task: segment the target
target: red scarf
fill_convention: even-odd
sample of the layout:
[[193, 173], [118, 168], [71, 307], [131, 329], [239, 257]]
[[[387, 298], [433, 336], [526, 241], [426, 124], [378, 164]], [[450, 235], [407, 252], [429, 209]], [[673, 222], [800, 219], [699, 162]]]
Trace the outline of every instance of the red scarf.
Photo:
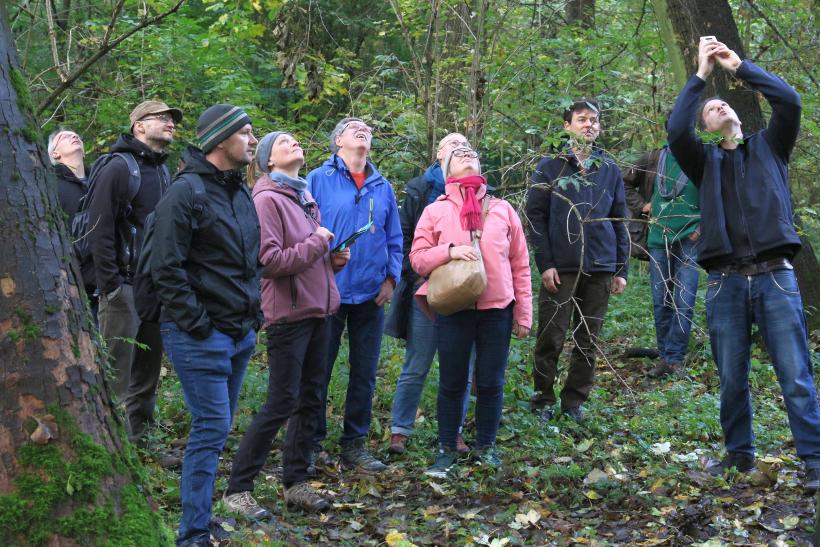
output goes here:
[[481, 229], [481, 207], [476, 195], [476, 191], [486, 184], [486, 180], [483, 176], [477, 175], [471, 175], [469, 176], [457, 178], [453, 177], [447, 179], [447, 184], [455, 184], [460, 186], [464, 191], [464, 195], [463, 204], [460, 213], [461, 224], [463, 229], [469, 231], [473, 231]]

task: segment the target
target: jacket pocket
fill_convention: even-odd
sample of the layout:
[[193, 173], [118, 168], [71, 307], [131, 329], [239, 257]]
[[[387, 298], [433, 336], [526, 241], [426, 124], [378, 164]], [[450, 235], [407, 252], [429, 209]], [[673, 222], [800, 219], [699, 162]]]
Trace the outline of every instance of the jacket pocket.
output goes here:
[[725, 278], [725, 274], [721, 273], [714, 277], [710, 275], [707, 281], [707, 289], [705, 299], [707, 303], [717, 297], [722, 287]]
[[796, 278], [792, 270], [783, 269], [769, 272], [769, 276], [776, 288], [786, 295], [799, 295], [800, 293]]

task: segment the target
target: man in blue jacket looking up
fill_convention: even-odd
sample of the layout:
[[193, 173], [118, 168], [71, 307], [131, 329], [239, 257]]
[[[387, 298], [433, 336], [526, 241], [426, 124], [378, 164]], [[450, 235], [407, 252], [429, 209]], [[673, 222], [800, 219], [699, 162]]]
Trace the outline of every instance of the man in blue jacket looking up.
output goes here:
[[[308, 175], [309, 189], [319, 206], [323, 225], [336, 235], [335, 245], [372, 221], [370, 228], [351, 245], [351, 257], [346, 268], [335, 275], [341, 299], [340, 309], [332, 319], [326, 382], [323, 397], [326, 404], [327, 390], [345, 326], [348, 330], [350, 371], [345, 405], [343, 434], [340, 440], [342, 466], [372, 473], [381, 472], [387, 467], [365, 448], [365, 439], [369, 429], [384, 320], [383, 304], [389, 301], [400, 275], [402, 263], [402, 236], [396, 199], [391, 185], [368, 159], [373, 131], [359, 118], [345, 118], [338, 123], [330, 135], [331, 157]], [[322, 414], [316, 437], [313, 456], [326, 460], [320, 444], [327, 434], [326, 413]], [[327, 461], [315, 462], [326, 466]]]
[[[774, 366], [781, 386], [798, 455], [803, 459], [808, 473], [803, 487], [809, 492], [817, 491], [820, 480], [820, 410], [812, 375], [806, 324], [799, 290], [790, 260], [802, 246], [794, 227], [786, 167], [799, 131], [801, 108], [800, 95], [784, 81], [740, 57], [722, 43], [713, 39], [700, 42], [697, 74], [691, 77], [681, 92], [669, 120], [669, 146], [684, 172], [700, 188], [701, 242], [698, 263], [709, 272], [706, 299], [707, 320], [713, 355], [719, 369], [721, 398], [720, 415], [727, 455], [708, 469], [717, 475], [733, 467], [742, 472], [754, 468], [754, 441], [749, 383], [751, 324], [756, 322]], [[736, 112], [717, 96], [700, 103], [699, 97], [716, 63], [763, 94], [773, 108], [768, 127], [746, 138]], [[695, 134], [694, 119], [706, 130], [717, 134], [717, 143], [705, 143]]]

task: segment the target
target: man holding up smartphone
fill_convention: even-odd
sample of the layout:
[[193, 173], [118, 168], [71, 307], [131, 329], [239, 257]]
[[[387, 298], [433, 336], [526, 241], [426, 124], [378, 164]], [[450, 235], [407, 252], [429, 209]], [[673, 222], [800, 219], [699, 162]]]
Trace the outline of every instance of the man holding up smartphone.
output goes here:
[[[709, 272], [706, 308], [712, 351], [719, 371], [721, 396], [720, 415], [727, 455], [708, 469], [715, 475], [734, 467], [739, 471], [753, 470], [755, 453], [749, 380], [752, 321], [757, 323], [781, 386], [798, 455], [805, 462], [806, 476], [803, 485], [807, 493], [814, 493], [820, 484], [820, 410], [813, 380], [806, 325], [800, 293], [790, 260], [802, 246], [794, 226], [787, 172], [788, 162], [798, 134], [801, 114], [801, 96], [784, 81], [739, 56], [713, 37], [702, 37], [699, 48], [698, 69], [682, 90], [668, 122], [668, 143], [685, 174], [700, 188], [701, 240], [698, 263]], [[701, 103], [699, 98], [716, 63], [764, 95], [773, 110], [767, 129], [745, 136], [738, 116], [727, 102], [715, 96]], [[696, 135], [693, 120], [704, 130], [718, 134], [718, 144], [706, 144]]]

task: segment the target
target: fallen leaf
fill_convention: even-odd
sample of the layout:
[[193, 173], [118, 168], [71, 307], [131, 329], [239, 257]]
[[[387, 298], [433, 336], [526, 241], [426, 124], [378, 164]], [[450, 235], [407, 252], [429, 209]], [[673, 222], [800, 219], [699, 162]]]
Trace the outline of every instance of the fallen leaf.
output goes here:
[[409, 541], [406, 534], [398, 532], [398, 531], [394, 529], [389, 531], [385, 538], [386, 543], [390, 547], [415, 547], [415, 544]]
[[575, 450], [580, 453], [584, 453], [585, 452], [593, 445], [594, 441], [595, 440], [591, 438], [585, 440], [581, 442], [575, 446]]
[[48, 443], [48, 441], [56, 437], [57, 433], [57, 426], [53, 416], [51, 415], [46, 415], [41, 418], [36, 416], [34, 418], [38, 425], [34, 432], [30, 435], [30, 439], [36, 444], [44, 445]]
[[540, 520], [541, 516], [539, 512], [534, 509], [530, 509], [526, 514], [522, 513], [515, 515], [515, 522], [523, 527], [527, 527], [535, 524]]
[[362, 530], [364, 528], [364, 524], [354, 520], [349, 520], [351, 521], [348, 521], [350, 528], [357, 532]]
[[553, 459], [553, 462], [557, 464], [565, 464], [572, 463], [573, 459], [571, 457], [565, 456], [561, 456]]
[[448, 493], [443, 486], [439, 484], [432, 481], [428, 481], [429, 486], [431, 487], [436, 494], [440, 496], [445, 497], [449, 495]]
[[585, 497], [586, 497], [591, 500], [596, 500], [601, 499], [601, 497], [597, 492], [593, 490], [590, 490], [584, 493]]
[[584, 485], [589, 485], [594, 484], [601, 481], [609, 479], [609, 477], [607, 473], [599, 469], [595, 468], [586, 476], [583, 482]]
[[797, 516], [791, 515], [793, 516], [788, 516], [780, 519], [783, 524], [785, 530], [791, 530], [796, 528], [800, 522], [800, 518]]
[[650, 451], [654, 454], [658, 455], [662, 455], [670, 452], [671, 448], [671, 442], [664, 442], [662, 443], [655, 443], [650, 446]]

